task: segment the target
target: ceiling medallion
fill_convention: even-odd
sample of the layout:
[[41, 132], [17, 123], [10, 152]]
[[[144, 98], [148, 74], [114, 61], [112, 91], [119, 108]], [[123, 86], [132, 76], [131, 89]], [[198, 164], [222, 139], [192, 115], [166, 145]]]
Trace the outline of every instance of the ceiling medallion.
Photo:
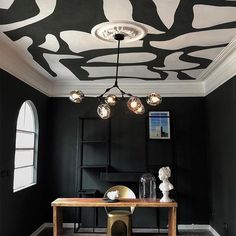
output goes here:
[[107, 22], [99, 24], [92, 28], [92, 32], [91, 30], [92, 35], [104, 41], [111, 42], [115, 42], [114, 36], [118, 34], [120, 34], [124, 35], [124, 42], [131, 42], [139, 40], [143, 38], [147, 33], [146, 29], [141, 25], [135, 22], [123, 21], [119, 21], [121, 22]]

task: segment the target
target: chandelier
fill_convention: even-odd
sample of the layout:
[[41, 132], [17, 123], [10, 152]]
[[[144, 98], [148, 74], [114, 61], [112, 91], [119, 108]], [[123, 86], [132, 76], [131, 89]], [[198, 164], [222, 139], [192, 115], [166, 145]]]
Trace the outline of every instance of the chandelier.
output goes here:
[[[120, 42], [125, 39], [125, 34], [121, 32], [117, 32], [116, 28], [116, 33], [113, 35], [114, 39], [118, 42], [117, 53], [116, 68], [115, 79], [114, 84], [110, 87], [106, 88], [104, 92], [98, 96], [97, 97], [97, 98], [100, 103], [97, 108], [97, 112], [99, 116], [103, 119], [107, 119], [110, 118], [111, 114], [111, 107], [114, 107], [117, 103], [119, 99], [114, 93], [110, 93], [110, 91], [116, 88], [119, 92], [121, 97], [127, 104], [128, 109], [132, 112], [138, 115], [142, 115], [145, 111], [145, 107], [142, 103], [140, 98], [129, 93], [121, 89], [118, 83], [119, 55], [120, 57]], [[153, 92], [146, 97], [146, 101], [148, 105], [152, 106], [156, 106], [160, 104], [162, 100], [161, 96], [157, 93]], [[79, 90], [75, 90], [70, 92], [69, 98], [72, 102], [77, 103], [81, 103], [81, 102], [85, 96], [83, 92]]]

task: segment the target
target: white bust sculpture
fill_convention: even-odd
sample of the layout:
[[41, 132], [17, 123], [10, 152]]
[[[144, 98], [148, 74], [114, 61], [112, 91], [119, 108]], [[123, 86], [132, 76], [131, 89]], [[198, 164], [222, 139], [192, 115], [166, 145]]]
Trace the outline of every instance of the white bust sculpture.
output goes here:
[[174, 188], [172, 184], [170, 183], [168, 179], [171, 175], [171, 171], [169, 167], [163, 167], [159, 169], [159, 179], [163, 182], [159, 185], [159, 189], [162, 191], [163, 195], [163, 196], [160, 200], [160, 202], [169, 202], [173, 201], [173, 200], [169, 198], [169, 191], [173, 189]]

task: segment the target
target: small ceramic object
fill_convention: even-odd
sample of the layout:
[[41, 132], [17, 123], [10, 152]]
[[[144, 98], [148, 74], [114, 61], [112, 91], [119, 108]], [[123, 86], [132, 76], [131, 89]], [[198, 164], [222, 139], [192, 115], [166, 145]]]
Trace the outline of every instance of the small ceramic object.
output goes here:
[[115, 200], [118, 199], [119, 195], [119, 191], [117, 190], [115, 191], [111, 191], [107, 193], [107, 197], [111, 200]]

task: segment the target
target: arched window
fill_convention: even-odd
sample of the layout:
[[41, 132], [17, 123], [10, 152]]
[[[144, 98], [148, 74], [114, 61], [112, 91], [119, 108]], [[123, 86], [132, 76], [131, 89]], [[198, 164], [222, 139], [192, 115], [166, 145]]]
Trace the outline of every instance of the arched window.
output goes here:
[[15, 192], [28, 187], [36, 183], [37, 175], [37, 160], [38, 138], [38, 118], [37, 111], [34, 105], [31, 101], [27, 100], [22, 105], [19, 112], [17, 120], [16, 134], [15, 153], [14, 179], [13, 187], [13, 191]]

